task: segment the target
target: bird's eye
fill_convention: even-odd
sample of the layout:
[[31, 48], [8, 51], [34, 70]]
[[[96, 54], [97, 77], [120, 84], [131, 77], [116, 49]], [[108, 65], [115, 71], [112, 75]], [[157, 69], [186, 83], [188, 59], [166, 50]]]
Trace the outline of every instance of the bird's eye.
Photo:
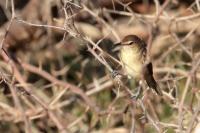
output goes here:
[[134, 42], [130, 41], [129, 40], [128, 45], [130, 45]]
[[134, 42], [132, 41], [127, 41], [122, 43], [125, 45], [130, 45]]

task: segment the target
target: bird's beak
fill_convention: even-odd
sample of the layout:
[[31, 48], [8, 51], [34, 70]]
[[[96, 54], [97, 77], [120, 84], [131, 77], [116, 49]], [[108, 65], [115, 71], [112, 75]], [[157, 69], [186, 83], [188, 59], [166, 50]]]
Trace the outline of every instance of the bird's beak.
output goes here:
[[111, 50], [114, 52], [119, 51], [121, 47], [121, 42], [116, 43], [114, 44], [114, 48]]
[[118, 42], [113, 45], [115, 46], [120, 46], [121, 44], [121, 42]]

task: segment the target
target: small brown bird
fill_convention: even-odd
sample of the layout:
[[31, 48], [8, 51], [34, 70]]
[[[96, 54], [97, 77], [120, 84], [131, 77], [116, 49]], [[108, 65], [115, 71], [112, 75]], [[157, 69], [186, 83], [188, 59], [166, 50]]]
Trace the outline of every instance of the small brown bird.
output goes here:
[[147, 46], [145, 42], [135, 35], [129, 35], [123, 38], [121, 42], [119, 48], [120, 52], [119, 56], [121, 61], [123, 65], [123, 69], [127, 75], [128, 75], [134, 78], [135, 79], [144, 79], [149, 87], [155, 90], [157, 94], [162, 95], [162, 92], [156, 82], [153, 76], [153, 70], [152, 63], [147, 60], [147, 51], [146, 46]]

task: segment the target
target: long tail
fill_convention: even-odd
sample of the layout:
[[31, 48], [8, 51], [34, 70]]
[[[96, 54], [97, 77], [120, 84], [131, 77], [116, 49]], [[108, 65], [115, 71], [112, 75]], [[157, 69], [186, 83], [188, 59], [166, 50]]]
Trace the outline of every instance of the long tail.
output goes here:
[[157, 83], [156, 82], [153, 76], [154, 75], [149, 75], [145, 77], [145, 79], [147, 83], [147, 84], [150, 88], [154, 89], [157, 94], [161, 96], [163, 95], [161, 90]]
[[160, 88], [156, 82], [153, 76], [153, 67], [151, 62], [147, 63], [149, 64], [144, 65], [143, 70], [144, 78], [146, 81], [149, 87], [155, 90], [157, 94], [161, 95], [162, 97], [162, 92]]

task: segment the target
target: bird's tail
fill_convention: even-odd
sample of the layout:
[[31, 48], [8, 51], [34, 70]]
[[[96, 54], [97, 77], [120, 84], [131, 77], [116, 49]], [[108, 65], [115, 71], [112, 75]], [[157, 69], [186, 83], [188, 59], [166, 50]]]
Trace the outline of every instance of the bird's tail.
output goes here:
[[162, 96], [163, 94], [161, 90], [161, 89], [157, 83], [156, 82], [156, 86], [157, 87], [153, 88], [156, 92], [158, 95]]
[[163, 95], [163, 94], [159, 86], [156, 82], [154, 78], [153, 79], [153, 75], [150, 76], [149, 74], [148, 79], [146, 79], [147, 84], [150, 88], [154, 89], [157, 94], [161, 96]]

